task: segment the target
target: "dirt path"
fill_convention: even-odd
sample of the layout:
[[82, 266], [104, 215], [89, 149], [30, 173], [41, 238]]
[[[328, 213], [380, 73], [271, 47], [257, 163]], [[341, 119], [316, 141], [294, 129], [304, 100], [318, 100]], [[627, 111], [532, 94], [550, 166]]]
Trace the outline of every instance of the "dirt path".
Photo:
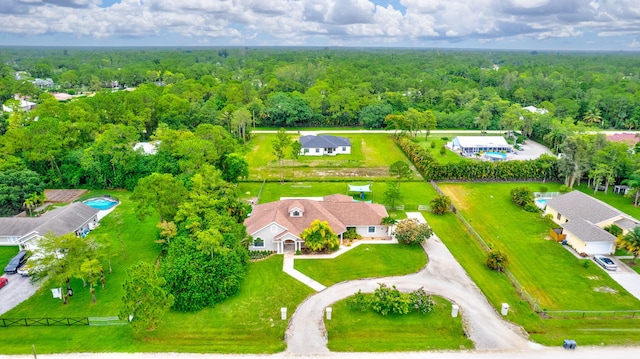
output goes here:
[[378, 287], [378, 283], [384, 283], [390, 286], [394, 285], [402, 291], [411, 291], [423, 287], [428, 293], [440, 295], [459, 305], [466, 331], [478, 350], [528, 350], [542, 347], [537, 344], [528, 341], [526, 335], [522, 329], [502, 319], [489, 303], [446, 247], [437, 236], [432, 236], [423, 247], [429, 256], [429, 264], [418, 273], [406, 276], [377, 279], [347, 281], [332, 286], [308, 298], [297, 308], [286, 331], [287, 353], [299, 355], [308, 355], [328, 353], [326, 333], [323, 320], [324, 309], [333, 303], [352, 295], [359, 290], [366, 292], [372, 292]]

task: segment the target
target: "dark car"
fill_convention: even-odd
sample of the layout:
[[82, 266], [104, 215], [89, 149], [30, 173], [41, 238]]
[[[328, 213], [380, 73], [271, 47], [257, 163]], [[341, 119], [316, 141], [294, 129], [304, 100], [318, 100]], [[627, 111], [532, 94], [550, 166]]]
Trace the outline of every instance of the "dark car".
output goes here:
[[4, 269], [5, 273], [13, 274], [17, 272], [17, 270], [25, 264], [27, 259], [26, 251], [20, 251], [17, 255], [12, 258], [9, 263]]
[[0, 288], [1, 288], [7, 285], [8, 283], [8, 279], [3, 277], [0, 277]]

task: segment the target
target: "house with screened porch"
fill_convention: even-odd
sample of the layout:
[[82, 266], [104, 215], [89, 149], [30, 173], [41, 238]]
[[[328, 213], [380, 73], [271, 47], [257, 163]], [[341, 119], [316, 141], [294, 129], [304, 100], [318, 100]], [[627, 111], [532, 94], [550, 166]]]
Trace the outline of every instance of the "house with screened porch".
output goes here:
[[389, 216], [383, 205], [356, 201], [350, 196], [338, 194], [328, 196], [308, 198], [287, 198], [274, 202], [255, 205], [250, 215], [244, 223], [247, 228], [247, 232], [253, 239], [249, 246], [249, 250], [270, 250], [279, 253], [298, 251], [304, 249], [304, 241], [299, 236], [314, 220], [327, 221], [342, 242], [344, 233], [352, 228], [364, 238], [373, 239], [390, 239], [390, 230], [389, 226], [381, 224], [383, 218]]

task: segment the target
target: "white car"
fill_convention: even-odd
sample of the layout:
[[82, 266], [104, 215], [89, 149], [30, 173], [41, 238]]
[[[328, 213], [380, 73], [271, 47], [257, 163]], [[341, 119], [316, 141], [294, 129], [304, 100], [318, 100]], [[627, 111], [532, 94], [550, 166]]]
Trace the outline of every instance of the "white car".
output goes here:
[[43, 255], [39, 253], [36, 253], [29, 257], [25, 265], [18, 269], [17, 273], [23, 276], [29, 276], [33, 270], [34, 266], [35, 265], [37, 260], [43, 258]]
[[601, 256], [594, 256], [593, 258], [595, 262], [604, 268], [604, 269], [612, 271], [616, 271], [617, 270], [617, 266], [614, 261], [607, 257]]

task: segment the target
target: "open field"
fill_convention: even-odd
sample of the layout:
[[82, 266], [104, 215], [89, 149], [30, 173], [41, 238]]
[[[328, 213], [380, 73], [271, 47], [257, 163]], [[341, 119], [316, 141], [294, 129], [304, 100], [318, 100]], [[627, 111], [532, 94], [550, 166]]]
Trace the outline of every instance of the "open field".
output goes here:
[[331, 320], [324, 320], [328, 333], [328, 348], [333, 351], [354, 352], [382, 352], [467, 349], [473, 348], [473, 343], [463, 334], [461, 317], [451, 318], [451, 304], [443, 298], [435, 296], [433, 298], [436, 303], [434, 310], [430, 313], [426, 314], [411, 313], [406, 315], [391, 315], [383, 316], [370, 310], [365, 312], [357, 311], [348, 307], [345, 300], [335, 303], [332, 307], [333, 311]]
[[[4, 354], [25, 354], [31, 352], [31, 344], [35, 345], [39, 353], [80, 352], [176, 352], [269, 353], [281, 351], [286, 347], [283, 338], [286, 322], [279, 320], [279, 308], [285, 306], [292, 310], [311, 292], [309, 288], [282, 272], [282, 256], [275, 256], [266, 260], [250, 263], [239, 294], [212, 308], [208, 308], [196, 313], [170, 312], [156, 331], [147, 333], [140, 338], [134, 338], [131, 328], [127, 326], [103, 327], [21, 327], [1, 328]], [[160, 251], [155, 241], [155, 219], [150, 218], [142, 222], [137, 220], [133, 211], [134, 205], [128, 200], [129, 192], [105, 192], [120, 198], [122, 202], [114, 211], [102, 220], [101, 224], [91, 235], [107, 237], [110, 241], [115, 255], [112, 259], [113, 274], [107, 275], [106, 289], [96, 288], [98, 303], [91, 303], [89, 288], [84, 288], [79, 280], [72, 281], [74, 293], [68, 304], [63, 306], [59, 299], [52, 299], [50, 289], [53, 285], [45, 284], [38, 293], [3, 316], [7, 318], [26, 317], [73, 317], [118, 315], [122, 294], [122, 286], [127, 268], [139, 261], [155, 262]], [[120, 240], [120, 235], [124, 244], [124, 253]], [[118, 226], [118, 216], [123, 223]]]
[[329, 286], [343, 281], [355, 279], [394, 276], [415, 273], [426, 265], [427, 259], [423, 250], [420, 246], [410, 246], [398, 244], [381, 244], [377, 245], [361, 245], [333, 259], [296, 259], [294, 263], [296, 269], [324, 285]]
[[[266, 203], [276, 201], [283, 197], [320, 197], [335, 194], [347, 194], [348, 184], [361, 184], [372, 183], [372, 193], [365, 193], [365, 200], [370, 200], [376, 203], [384, 204], [385, 200], [384, 193], [387, 187], [387, 182], [371, 182], [354, 180], [354, 181], [343, 182], [339, 181], [333, 182], [321, 182], [305, 181], [287, 182], [283, 184], [275, 182], [268, 182], [262, 187], [262, 182], [245, 182], [237, 184], [243, 196], [248, 199], [257, 197], [260, 190], [262, 188], [259, 203]], [[409, 182], [400, 182], [401, 199], [396, 201], [396, 205], [404, 205], [408, 208], [417, 209], [418, 205], [428, 205], [435, 194], [428, 191], [432, 187], [427, 183], [418, 180]], [[354, 198], [358, 197], [358, 193], [349, 193], [349, 195], [354, 195]]]
[[[365, 134], [350, 134], [340, 135], [347, 138], [352, 142], [351, 154], [347, 155], [325, 156], [300, 156], [294, 160], [289, 152], [286, 156], [284, 162], [284, 172], [286, 181], [332, 180], [350, 178], [357, 180], [366, 180], [373, 179], [382, 180], [391, 178], [388, 174], [389, 165], [399, 160], [410, 163], [406, 157], [393, 141], [390, 134], [383, 133]], [[248, 144], [249, 151], [246, 156], [250, 169], [249, 180], [260, 180], [265, 179], [274, 181], [280, 179], [281, 167], [273, 153], [272, 142], [276, 138], [276, 134], [256, 134]], [[299, 135], [290, 134], [292, 140], [299, 140]]]
[[[538, 190], [540, 184], [506, 183], [468, 183], [464, 184], [441, 184], [441, 189], [452, 197], [452, 202], [490, 246], [506, 253], [511, 263], [508, 267], [520, 282], [545, 310], [615, 310], [640, 309], [640, 301], [629, 294], [599, 268], [593, 265], [584, 266], [585, 259], [578, 259], [561, 245], [549, 239], [548, 233], [553, 224], [539, 214], [526, 212], [512, 203], [509, 194], [511, 188], [524, 185], [530, 187], [532, 191]], [[544, 185], [553, 190], [553, 183]]]

